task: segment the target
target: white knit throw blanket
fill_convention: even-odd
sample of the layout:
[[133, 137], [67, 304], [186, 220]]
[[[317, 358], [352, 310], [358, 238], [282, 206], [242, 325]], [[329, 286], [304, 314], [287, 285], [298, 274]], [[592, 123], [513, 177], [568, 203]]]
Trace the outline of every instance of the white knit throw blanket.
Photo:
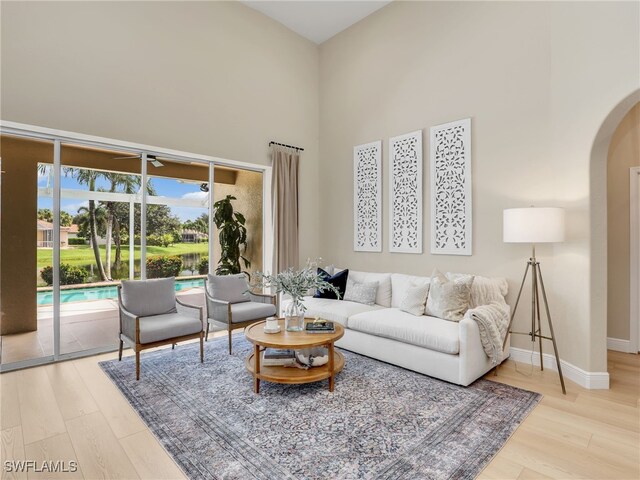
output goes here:
[[499, 364], [503, 359], [503, 343], [509, 322], [510, 307], [505, 302], [493, 302], [468, 310], [466, 314], [478, 324], [479, 328], [481, 341], [485, 352], [492, 361], [493, 366]]

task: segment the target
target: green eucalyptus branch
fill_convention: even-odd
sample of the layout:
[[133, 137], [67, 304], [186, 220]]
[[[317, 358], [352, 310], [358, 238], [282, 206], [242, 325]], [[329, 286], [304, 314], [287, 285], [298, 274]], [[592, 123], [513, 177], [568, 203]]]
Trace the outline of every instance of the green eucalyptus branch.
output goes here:
[[291, 268], [276, 274], [270, 274], [258, 271], [255, 276], [257, 280], [253, 286], [260, 288], [271, 288], [275, 289], [275, 293], [283, 293], [291, 295], [293, 302], [300, 306], [305, 310], [305, 305], [299, 300], [306, 295], [309, 290], [325, 291], [330, 290], [334, 292], [339, 300], [340, 298], [340, 292], [335, 286], [324, 280], [317, 272], [318, 260], [312, 261], [308, 260], [305, 268], [298, 270]]

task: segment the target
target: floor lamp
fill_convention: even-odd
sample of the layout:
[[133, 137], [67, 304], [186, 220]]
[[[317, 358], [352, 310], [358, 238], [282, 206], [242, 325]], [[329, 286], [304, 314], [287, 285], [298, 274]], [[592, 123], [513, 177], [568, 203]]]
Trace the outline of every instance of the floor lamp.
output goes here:
[[[522, 281], [511, 316], [503, 346], [504, 351], [509, 334], [529, 335], [532, 342], [539, 341], [540, 365], [543, 371], [543, 359], [542, 340], [546, 339], [552, 342], [563, 394], [566, 394], [565, 386], [549, 308], [540, 265], [536, 258], [535, 244], [559, 242], [564, 241], [565, 227], [564, 210], [560, 208], [542, 208], [531, 207], [523, 208], [506, 209], [503, 213], [503, 242], [508, 243], [527, 243], [532, 244], [532, 254], [527, 263]], [[531, 328], [529, 332], [515, 332], [511, 330], [512, 325], [521, 296], [529, 271], [531, 271], [532, 285], [531, 316]], [[542, 335], [540, 309], [540, 293], [542, 293], [542, 298], [549, 327], [550, 336]]]

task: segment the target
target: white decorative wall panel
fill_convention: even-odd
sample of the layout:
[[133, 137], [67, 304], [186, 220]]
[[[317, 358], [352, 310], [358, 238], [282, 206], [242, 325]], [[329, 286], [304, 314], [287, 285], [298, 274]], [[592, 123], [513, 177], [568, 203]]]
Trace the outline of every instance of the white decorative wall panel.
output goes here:
[[422, 160], [422, 130], [391, 138], [389, 142], [389, 213], [389, 222], [390, 226], [389, 239], [389, 252], [416, 253], [422, 253]]
[[361, 251], [378, 252], [382, 251], [382, 222], [381, 141], [354, 146], [354, 251]]
[[431, 254], [472, 255], [472, 186], [471, 163], [471, 118], [431, 127], [430, 132], [430, 185], [431, 207]]

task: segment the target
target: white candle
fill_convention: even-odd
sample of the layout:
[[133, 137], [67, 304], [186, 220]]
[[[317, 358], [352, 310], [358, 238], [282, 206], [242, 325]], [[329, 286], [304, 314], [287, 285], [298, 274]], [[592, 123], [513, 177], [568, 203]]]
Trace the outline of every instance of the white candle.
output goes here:
[[278, 328], [278, 319], [275, 317], [268, 317], [266, 320], [266, 327], [264, 327], [268, 330], [274, 330]]

